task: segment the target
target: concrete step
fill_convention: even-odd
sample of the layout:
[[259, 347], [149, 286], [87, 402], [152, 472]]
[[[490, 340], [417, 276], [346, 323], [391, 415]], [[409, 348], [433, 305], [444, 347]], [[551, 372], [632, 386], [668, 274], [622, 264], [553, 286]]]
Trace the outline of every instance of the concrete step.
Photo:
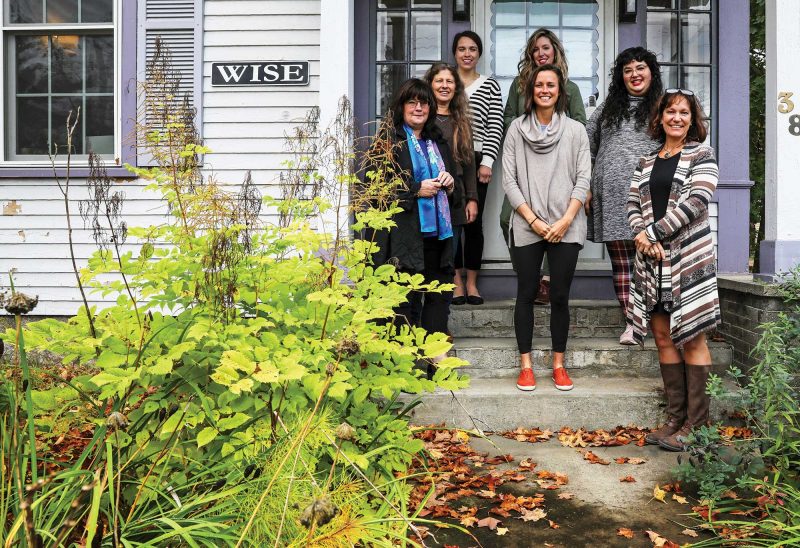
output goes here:
[[[513, 335], [513, 322], [514, 300], [501, 300], [499, 301], [488, 301], [483, 305], [478, 306], [464, 305], [451, 307], [450, 320], [450, 329], [455, 337], [500, 337]], [[624, 317], [617, 301], [572, 300], [570, 304], [570, 337], [574, 338], [593, 337], [618, 338], [625, 326]], [[538, 306], [534, 306], [534, 336], [549, 336], [549, 327], [550, 305]]]
[[[569, 371], [587, 375], [595, 375], [629, 379], [635, 377], [660, 378], [657, 350], [652, 340], [647, 340], [644, 347], [619, 345], [618, 339], [598, 338], [575, 338], [569, 340], [565, 354], [566, 366]], [[519, 359], [515, 338], [506, 336], [489, 338], [456, 338], [454, 345], [455, 355], [469, 362], [470, 366], [460, 367], [461, 372], [468, 374], [474, 379], [491, 378], [514, 378], [518, 375]], [[551, 364], [550, 350], [551, 348], [549, 334], [547, 338], [534, 338], [533, 356], [535, 373], [540, 376], [549, 373]], [[732, 359], [732, 347], [726, 342], [709, 342], [715, 372], [720, 373], [727, 371]]]
[[[486, 431], [505, 431], [521, 426], [526, 428], [535, 427], [557, 430], [564, 426], [607, 429], [622, 425], [654, 426], [663, 420], [663, 391], [660, 379], [627, 378], [623, 381], [618, 378], [598, 378], [577, 374], [572, 376], [575, 388], [567, 392], [557, 391], [549, 377], [541, 376], [537, 378], [538, 387], [532, 392], [523, 392], [517, 389], [513, 379], [473, 379], [470, 387], [456, 392], [441, 390], [423, 396], [420, 404], [413, 411], [413, 423], [421, 425], [445, 423], [447, 427], [476, 428]], [[732, 409], [731, 402], [713, 401], [712, 406], [712, 420], [723, 419]]]

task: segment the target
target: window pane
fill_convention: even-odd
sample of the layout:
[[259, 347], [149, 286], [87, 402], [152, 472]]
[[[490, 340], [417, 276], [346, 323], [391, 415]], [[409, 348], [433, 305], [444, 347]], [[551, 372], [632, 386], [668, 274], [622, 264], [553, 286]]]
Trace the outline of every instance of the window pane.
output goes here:
[[395, 90], [407, 79], [406, 64], [394, 64], [392, 65], [378, 65], [377, 69], [376, 82], [377, 93], [376, 96], [376, 116], [380, 117], [384, 115], [388, 109], [390, 101]]
[[52, 111], [51, 116], [51, 135], [53, 148], [57, 148], [58, 155], [64, 156], [68, 153], [67, 144], [67, 130], [66, 125], [68, 116], [72, 113], [70, 120], [70, 124], [75, 123], [76, 116], [78, 116], [78, 122], [75, 127], [72, 139], [72, 154], [83, 154], [83, 124], [86, 113], [81, 109], [82, 103], [82, 97], [53, 97], [51, 104]]
[[9, 11], [7, 16], [9, 23], [43, 23], [43, 0], [8, 0]]
[[675, 0], [647, 0], [647, 9], [676, 9]]
[[48, 36], [17, 36], [13, 39], [15, 43], [16, 81], [16, 93], [48, 93], [48, 77], [47, 73], [48, 61]]
[[22, 155], [47, 154], [48, 150], [48, 97], [36, 97], [34, 98], [17, 98], [17, 121], [16, 154]]
[[81, 5], [81, 22], [111, 22], [113, 19], [113, 4], [112, 0], [82, 0]]
[[406, 60], [406, 36], [407, 14], [404, 12], [399, 13], [395, 12], [382, 12], [377, 14], [377, 60]]
[[441, 16], [440, 12], [418, 12], [412, 14], [411, 37], [411, 60], [437, 60], [441, 58]]
[[669, 66], [661, 65], [662, 81], [664, 89], [675, 88], [679, 87], [678, 80], [678, 72], [676, 66]]
[[681, 9], [700, 10], [711, 10], [711, 0], [681, 0]]
[[377, 4], [377, 8], [386, 8], [393, 9], [408, 8], [408, 0], [379, 0]]
[[711, 63], [711, 21], [710, 14], [700, 13], [690, 13], [682, 15], [682, 62], [691, 63]]
[[525, 28], [500, 28], [495, 31], [494, 58], [494, 68], [493, 72], [495, 75], [510, 76], [515, 76], [518, 72], [517, 68], [523, 48], [525, 48], [527, 36]]
[[594, 28], [596, 24], [595, 20], [598, 7], [596, 1], [592, 0], [572, 0], [570, 1], [561, 3], [561, 11], [562, 17], [561, 24], [564, 26], [577, 26]]
[[673, 13], [654, 13], [652, 12], [647, 14], [647, 36], [646, 41], [648, 49], [654, 52], [660, 62], [677, 62], [677, 25], [678, 23], [677, 14]]
[[83, 38], [86, 51], [86, 92], [114, 92], [114, 83], [113, 36], [102, 36], [90, 35]]
[[114, 101], [112, 96], [106, 97], [87, 97], [85, 118], [86, 122], [86, 153], [93, 152], [97, 154], [113, 154], [114, 150]]
[[47, 0], [46, 4], [47, 10], [47, 23], [59, 24], [61, 23], [78, 22], [78, 0]]
[[551, 0], [535, 0], [529, 8], [529, 22], [532, 32], [541, 27], [559, 27], [558, 6], [558, 2]]
[[83, 42], [82, 38], [76, 35], [54, 35], [51, 39], [51, 88], [53, 93], [78, 93], [82, 91], [82, 56]]
[[712, 96], [711, 81], [711, 67], [683, 67], [681, 71], [681, 87], [693, 91], [700, 101], [706, 116], [714, 115], [711, 111], [711, 100]]
[[[570, 78], [570, 80], [576, 84], [579, 88], [584, 106], [588, 106], [589, 102], [589, 97], [594, 94], [596, 99], [598, 92], [596, 82], [592, 79], [574, 79]], [[597, 101], [595, 101], [593, 106], [597, 106]]]
[[524, 26], [526, 23], [526, 2], [510, 2], [495, 2], [491, 5], [494, 12], [494, 22], [495, 26]]
[[599, 49], [597, 42], [599, 38], [599, 34], [593, 30], [564, 30], [562, 34], [562, 42], [564, 46], [569, 64], [568, 68], [570, 78], [575, 77], [591, 77], [595, 75], [599, 67]]

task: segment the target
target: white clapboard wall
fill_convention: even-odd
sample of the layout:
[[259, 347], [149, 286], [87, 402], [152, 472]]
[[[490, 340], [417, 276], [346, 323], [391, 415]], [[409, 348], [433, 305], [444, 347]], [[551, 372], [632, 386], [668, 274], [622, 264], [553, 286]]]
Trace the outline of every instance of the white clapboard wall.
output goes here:
[[[309, 110], [319, 103], [320, 0], [139, 0], [137, 17], [137, 77], [141, 79], [156, 36], [161, 36], [173, 51], [173, 59], [183, 78], [182, 90], [191, 94], [205, 142], [214, 152], [205, 157], [205, 170], [219, 181], [235, 185], [241, 182], [247, 170], [252, 172], [253, 180], [264, 194], [276, 194], [278, 177], [286, 156], [283, 136], [301, 122]], [[49, 316], [73, 315], [81, 303], [70, 261], [63, 199], [52, 179], [0, 179], [0, 290], [8, 288], [8, 270], [15, 269], [14, 279], [19, 290], [39, 295], [40, 303], [33, 314]], [[270, 60], [310, 61], [310, 85], [299, 87], [211, 87], [211, 62]], [[130, 227], [163, 223], [167, 219], [165, 209], [155, 195], [144, 191], [145, 181], [119, 180], [117, 188], [126, 192], [123, 215]], [[84, 181], [75, 180], [71, 189], [75, 250], [81, 267], [96, 247], [78, 214], [78, 201], [88, 196]], [[101, 296], [92, 295], [89, 304], [103, 305]]]

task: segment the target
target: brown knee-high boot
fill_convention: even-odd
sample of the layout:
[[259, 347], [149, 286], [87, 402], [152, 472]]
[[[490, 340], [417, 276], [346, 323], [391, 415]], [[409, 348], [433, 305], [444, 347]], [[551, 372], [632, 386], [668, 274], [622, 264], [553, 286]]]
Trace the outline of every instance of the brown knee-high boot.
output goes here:
[[709, 418], [710, 397], [706, 392], [706, 387], [711, 365], [695, 365], [685, 364], [686, 374], [687, 404], [686, 408], [687, 416], [685, 424], [675, 433], [659, 441], [660, 447], [673, 451], [684, 451], [688, 448], [687, 439], [692, 430], [701, 426], [708, 424]]
[[646, 435], [645, 439], [646, 443], [657, 445], [659, 441], [673, 434], [679, 430], [686, 420], [686, 383], [684, 362], [668, 364], [661, 363], [660, 367], [667, 403], [667, 421], [658, 429]]

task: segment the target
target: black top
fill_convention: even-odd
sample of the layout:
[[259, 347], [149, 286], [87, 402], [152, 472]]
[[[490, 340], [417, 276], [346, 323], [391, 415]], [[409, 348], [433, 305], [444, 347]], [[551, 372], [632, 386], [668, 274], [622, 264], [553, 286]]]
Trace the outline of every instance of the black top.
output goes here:
[[677, 154], [666, 159], [657, 157], [653, 166], [649, 182], [650, 186], [651, 200], [655, 221], [659, 221], [665, 215], [669, 199], [673, 179], [680, 154]]

